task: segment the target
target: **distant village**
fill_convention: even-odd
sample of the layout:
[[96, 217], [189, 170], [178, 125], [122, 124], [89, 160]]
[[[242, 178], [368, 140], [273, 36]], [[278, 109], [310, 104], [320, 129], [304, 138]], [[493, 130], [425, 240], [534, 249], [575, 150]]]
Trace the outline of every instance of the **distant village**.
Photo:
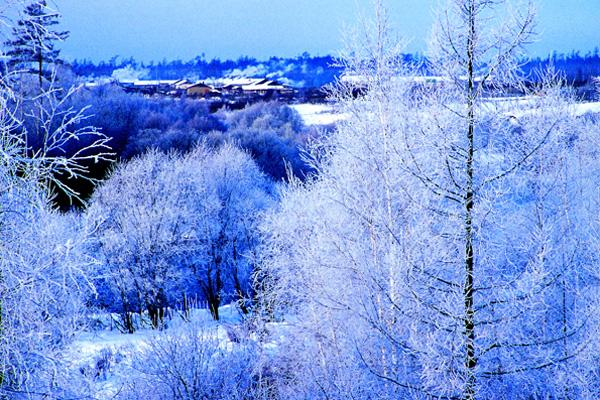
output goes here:
[[[295, 88], [267, 78], [239, 78], [218, 78], [192, 82], [186, 79], [158, 80], [126, 79], [114, 79], [89, 82], [84, 86], [90, 88], [104, 84], [112, 84], [121, 87], [125, 92], [139, 94], [150, 97], [162, 97], [195, 99], [205, 101], [208, 105], [211, 113], [223, 108], [235, 110], [242, 109], [248, 105], [263, 101], [277, 101], [288, 104], [301, 104], [305, 103], [320, 104], [327, 102], [327, 91], [326, 87]], [[592, 78], [588, 84], [573, 88], [577, 96], [582, 100], [591, 101], [597, 99], [597, 92], [596, 87], [600, 87], [600, 77]], [[443, 85], [444, 80], [436, 76], [413, 76], [411, 77], [398, 77], [398, 79], [408, 79], [414, 84], [416, 88]], [[366, 90], [366, 84], [360, 76], [344, 75], [339, 80], [351, 84], [353, 97], [362, 96]], [[518, 96], [522, 93], [517, 89], [511, 95]]]
[[[224, 107], [235, 109], [243, 108], [247, 105], [261, 101], [280, 101], [288, 103], [318, 103], [326, 101], [326, 91], [322, 88], [307, 88], [297, 89], [266, 78], [223, 78], [211, 80], [191, 82], [186, 79], [174, 80], [114, 80], [110, 83], [117, 85], [129, 93], [136, 93], [148, 96], [161, 96], [177, 98], [203, 99], [209, 102], [212, 108], [218, 109]], [[86, 84], [87, 88], [99, 85], [99, 81]]]

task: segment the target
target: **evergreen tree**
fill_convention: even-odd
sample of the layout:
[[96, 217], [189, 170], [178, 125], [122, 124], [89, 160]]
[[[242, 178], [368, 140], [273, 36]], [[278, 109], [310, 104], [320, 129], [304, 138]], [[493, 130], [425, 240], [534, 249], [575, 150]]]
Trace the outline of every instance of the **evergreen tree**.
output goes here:
[[59, 50], [54, 47], [55, 42], [65, 40], [68, 36], [68, 31], [60, 32], [52, 29], [59, 21], [60, 14], [48, 6], [46, 0], [37, 0], [24, 8], [24, 17], [19, 20], [13, 30], [13, 40], [9, 40], [5, 44], [8, 48], [6, 55], [9, 59], [8, 64], [9, 69], [22, 69], [28, 73], [37, 75], [41, 87], [44, 77], [48, 78], [50, 74], [44, 67], [45, 64], [55, 64], [60, 63], [59, 56]]

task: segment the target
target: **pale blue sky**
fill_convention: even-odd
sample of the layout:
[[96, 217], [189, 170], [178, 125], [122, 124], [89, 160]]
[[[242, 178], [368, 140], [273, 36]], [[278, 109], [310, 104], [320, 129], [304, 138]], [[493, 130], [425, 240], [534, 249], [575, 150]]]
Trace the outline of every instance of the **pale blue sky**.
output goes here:
[[[71, 31], [70, 39], [63, 45], [63, 55], [67, 58], [89, 58], [95, 60], [105, 60], [115, 55], [126, 57], [132, 56], [143, 61], [180, 58], [186, 60], [205, 53], [206, 57], [236, 58], [242, 55], [264, 58], [272, 55], [294, 56], [306, 51], [316, 55], [335, 53], [340, 47], [343, 27], [355, 24], [358, 13], [367, 11], [371, 0], [55, 0], [63, 16], [63, 28]], [[554, 50], [565, 52], [574, 49], [586, 52], [600, 46], [600, 0], [538, 0], [539, 16], [538, 21], [539, 41], [529, 47], [533, 55], [545, 55]], [[397, 34], [410, 40], [409, 51], [426, 51], [425, 44], [432, 21], [433, 9], [438, 0], [388, 0], [393, 26]]]

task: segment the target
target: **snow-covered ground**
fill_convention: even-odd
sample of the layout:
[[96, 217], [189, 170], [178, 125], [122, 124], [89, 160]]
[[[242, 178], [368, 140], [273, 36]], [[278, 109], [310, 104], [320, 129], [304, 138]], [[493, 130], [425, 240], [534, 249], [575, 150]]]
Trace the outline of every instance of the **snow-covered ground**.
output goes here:
[[[298, 112], [307, 126], [318, 126], [331, 125], [346, 119], [348, 116], [344, 114], [336, 112], [332, 106], [327, 104], [313, 104], [308, 103], [304, 104], [297, 104], [289, 106]], [[490, 103], [495, 103], [502, 102], [506, 103], [507, 107], [523, 107], [533, 103], [534, 99], [531, 97], [524, 97], [520, 98], [503, 98], [489, 99]], [[578, 103], [574, 105], [574, 111], [575, 115], [579, 116], [590, 113], [596, 113], [600, 114], [600, 102], [588, 102], [584, 103]]]
[[[132, 334], [122, 333], [111, 324], [103, 329], [79, 334], [72, 344], [68, 347], [64, 354], [64, 360], [68, 369], [74, 374], [78, 374], [92, 386], [96, 398], [113, 398], [121, 389], [123, 385], [131, 376], [134, 358], [150, 349], [152, 341], [159, 335], [166, 335], [179, 336], [189, 334], [190, 323], [206, 329], [214, 340], [225, 349], [232, 344], [231, 329], [240, 323], [241, 318], [235, 306], [228, 305], [220, 308], [221, 320], [217, 322], [213, 320], [208, 310], [202, 309], [193, 310], [189, 322], [183, 321], [178, 315], [166, 322], [166, 330], [159, 331], [148, 328], [140, 329]], [[111, 316], [105, 315], [102, 319], [110, 320]], [[111, 318], [119, 318], [116, 314]]]
[[579, 103], [575, 105], [575, 112], [577, 116], [583, 115], [589, 113], [600, 113], [600, 102], [588, 102], [586, 103]]
[[291, 105], [290, 107], [296, 110], [302, 118], [305, 124], [309, 126], [326, 125], [334, 124], [347, 118], [347, 116], [336, 112], [331, 105], [323, 104], [313, 104], [308, 103], [302, 104]]

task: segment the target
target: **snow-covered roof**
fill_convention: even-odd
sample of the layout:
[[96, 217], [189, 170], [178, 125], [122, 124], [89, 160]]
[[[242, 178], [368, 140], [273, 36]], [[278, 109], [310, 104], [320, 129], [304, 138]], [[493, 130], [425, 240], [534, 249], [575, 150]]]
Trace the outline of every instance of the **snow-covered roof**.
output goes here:
[[262, 84], [246, 85], [242, 86], [242, 90], [247, 91], [257, 91], [276, 90], [285, 90], [288, 88], [282, 85], [276, 84], [264, 83], [266, 84]]
[[208, 81], [213, 85], [221, 87], [239, 87], [264, 83], [268, 79], [262, 78], [246, 78], [238, 77], [236, 78], [221, 78]]
[[177, 81], [173, 84], [174, 87], [179, 88], [182, 86], [190, 84], [187, 79], [181, 79]]
[[236, 88], [245, 91], [287, 90], [290, 88], [275, 81], [265, 78], [220, 78], [220, 79], [197, 81], [192, 83], [185, 79], [173, 80], [151, 80], [129, 79], [118, 80], [118, 84], [136, 87], [150, 87], [169, 86], [181, 90], [186, 90], [195, 87], [207, 87], [212, 89], [227, 88]]
[[185, 80], [151, 80], [129, 79], [122, 79], [117, 82], [122, 85], [145, 86], [158, 86], [165, 85], [172, 86], [181, 83], [185, 82]]
[[137, 80], [133, 82], [134, 86], [152, 86], [169, 85], [173, 85], [180, 81], [181, 80]]
[[225, 86], [238, 86], [251, 85], [258, 81], [258, 80], [250, 78], [235, 78], [233, 79], [223, 79], [220, 83]]
[[181, 89], [186, 90], [195, 87], [204, 87], [213, 89], [211, 88], [213, 87], [203, 82], [197, 82], [193, 83], [186, 83], [175, 86], [179, 89]]

